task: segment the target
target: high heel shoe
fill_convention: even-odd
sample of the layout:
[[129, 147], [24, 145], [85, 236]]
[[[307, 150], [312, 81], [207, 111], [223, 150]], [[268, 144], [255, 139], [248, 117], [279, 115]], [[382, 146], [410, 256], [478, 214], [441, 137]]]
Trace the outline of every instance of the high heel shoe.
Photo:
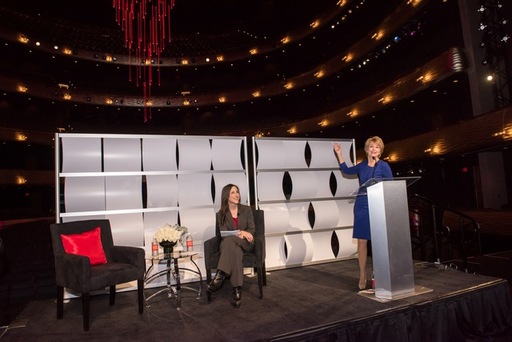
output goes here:
[[218, 291], [218, 289], [222, 287], [223, 282], [226, 276], [226, 274], [221, 270], [217, 270], [217, 271], [214, 277], [211, 282], [207, 285], [207, 291], [210, 292], [214, 292]]
[[361, 290], [365, 290], [367, 287], [367, 280], [365, 279], [362, 282], [360, 279], [358, 286], [360, 291]]
[[233, 295], [233, 305], [235, 308], [239, 308], [241, 305], [241, 286], [237, 286], [239, 287], [233, 287], [232, 291]]

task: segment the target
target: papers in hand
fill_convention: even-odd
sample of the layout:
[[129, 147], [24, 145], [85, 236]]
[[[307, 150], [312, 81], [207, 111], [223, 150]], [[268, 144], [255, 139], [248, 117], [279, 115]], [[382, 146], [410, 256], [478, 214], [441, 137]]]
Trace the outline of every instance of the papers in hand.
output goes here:
[[239, 230], [230, 230], [226, 231], [220, 231], [221, 235], [221, 237], [224, 237], [236, 235], [239, 233]]

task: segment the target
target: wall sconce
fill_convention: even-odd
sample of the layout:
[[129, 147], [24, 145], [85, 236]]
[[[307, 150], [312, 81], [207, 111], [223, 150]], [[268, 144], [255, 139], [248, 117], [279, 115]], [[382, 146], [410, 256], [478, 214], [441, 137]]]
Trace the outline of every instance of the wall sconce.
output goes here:
[[18, 141], [26, 141], [28, 138], [25, 134], [20, 132], [16, 132], [15, 135], [15, 140]]
[[284, 87], [284, 88], [288, 89], [292, 89], [294, 87], [294, 83], [293, 82], [289, 82], [285, 84]]
[[323, 70], [319, 70], [319, 71], [314, 74], [314, 75], [316, 78], [320, 78], [324, 76], [324, 72]]
[[286, 44], [290, 42], [290, 36], [287, 36], [283, 38], [282, 37], [281, 42], [282, 44]]
[[27, 183], [28, 181], [27, 179], [20, 175], [17, 175], [16, 178], [16, 184], [21, 185]]

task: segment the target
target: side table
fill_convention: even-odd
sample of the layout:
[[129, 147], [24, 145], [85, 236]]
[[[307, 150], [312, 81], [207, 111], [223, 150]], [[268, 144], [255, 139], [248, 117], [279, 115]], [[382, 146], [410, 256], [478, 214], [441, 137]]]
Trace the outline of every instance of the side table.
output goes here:
[[[194, 256], [198, 255], [198, 252], [193, 252], [177, 251], [169, 254], [161, 253], [156, 256], [146, 256], [146, 260], [152, 263], [146, 271], [144, 279], [145, 286], [165, 274], [167, 283], [165, 287], [145, 298], [146, 306], [150, 307], [149, 300], [161, 293], [167, 292], [169, 298], [175, 297], [177, 310], [181, 310], [181, 289], [187, 289], [198, 293], [196, 299], [200, 299], [203, 289], [203, 284], [202, 275], [199, 267], [193, 259]], [[199, 287], [197, 288], [181, 285], [180, 271], [187, 271], [199, 275]], [[194, 265], [195, 269], [183, 267], [179, 267], [179, 261], [188, 260]], [[159, 263], [165, 263], [166, 267], [162, 270], [150, 275], [153, 268]], [[175, 284], [171, 285], [171, 277], [175, 280]]]

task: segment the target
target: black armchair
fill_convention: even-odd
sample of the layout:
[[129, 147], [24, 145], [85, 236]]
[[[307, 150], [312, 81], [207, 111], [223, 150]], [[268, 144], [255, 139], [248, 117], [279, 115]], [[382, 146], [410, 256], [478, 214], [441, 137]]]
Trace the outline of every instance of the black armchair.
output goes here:
[[[243, 258], [243, 263], [244, 267], [251, 267], [256, 269], [258, 278], [259, 294], [261, 300], [263, 297], [263, 286], [266, 285], [265, 252], [265, 235], [264, 214], [264, 210], [253, 210], [254, 222], [255, 222], [254, 249], [249, 252], [245, 252]], [[206, 273], [207, 283], [211, 282], [212, 276], [212, 269], [216, 269], [218, 264], [220, 252], [219, 250], [221, 238], [220, 231], [218, 223], [216, 223], [216, 235], [204, 242], [204, 253]], [[211, 301], [211, 293], [207, 292], [208, 303]]]
[[[114, 246], [109, 219], [103, 219], [90, 220], [51, 224], [50, 228], [54, 254], [57, 291], [57, 318], [62, 319], [63, 313], [64, 287], [82, 293], [83, 329], [89, 331], [89, 299], [91, 291], [109, 287], [110, 293], [110, 305], [115, 304], [116, 284], [137, 280], [139, 313], [143, 314], [143, 295], [144, 285], [143, 281], [145, 269], [145, 253], [143, 248], [123, 246]], [[88, 236], [96, 227], [100, 227], [100, 237], [106, 262], [91, 266], [90, 258], [82, 255], [67, 253], [64, 246], [61, 235], [82, 234], [78, 236]]]

